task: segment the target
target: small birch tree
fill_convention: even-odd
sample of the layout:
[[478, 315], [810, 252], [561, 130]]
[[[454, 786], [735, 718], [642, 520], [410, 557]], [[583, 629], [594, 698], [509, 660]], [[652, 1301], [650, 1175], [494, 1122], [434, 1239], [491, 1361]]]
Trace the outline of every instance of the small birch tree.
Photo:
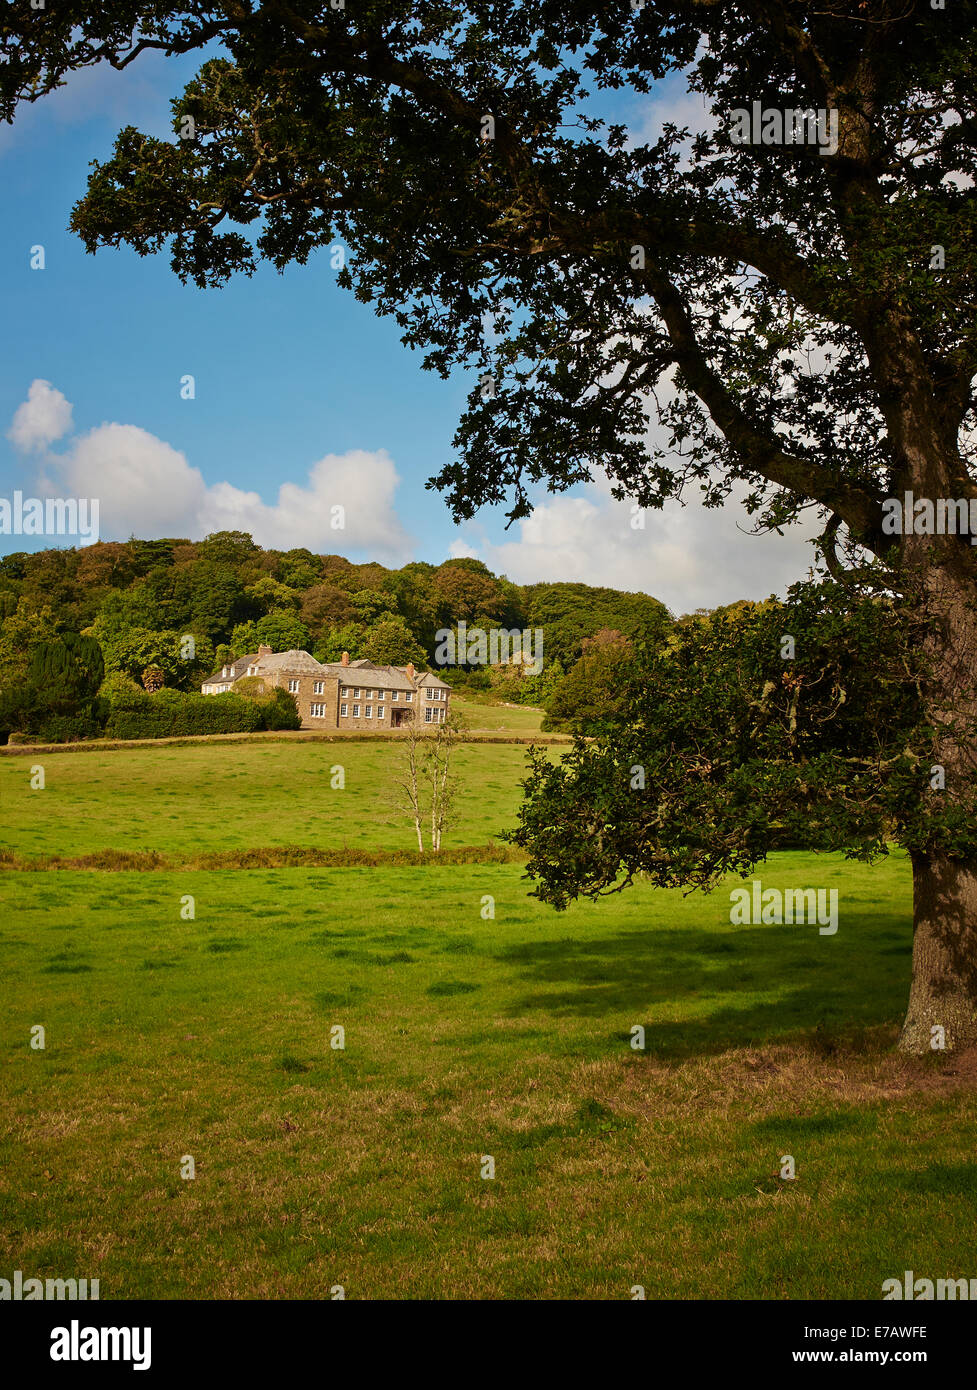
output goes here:
[[402, 755], [392, 779], [390, 800], [397, 812], [406, 813], [413, 823], [417, 839], [418, 853], [424, 854], [422, 828], [423, 808], [422, 804], [423, 794], [421, 759], [422, 755], [420, 744], [422, 737], [413, 710], [404, 722], [405, 733], [402, 742]]
[[459, 716], [451, 715], [444, 723], [436, 726], [433, 735], [426, 740], [423, 756], [423, 768], [430, 798], [431, 829], [430, 834], [432, 851], [437, 852], [441, 850], [443, 833], [453, 819], [456, 784], [453, 779], [452, 755], [467, 726]]

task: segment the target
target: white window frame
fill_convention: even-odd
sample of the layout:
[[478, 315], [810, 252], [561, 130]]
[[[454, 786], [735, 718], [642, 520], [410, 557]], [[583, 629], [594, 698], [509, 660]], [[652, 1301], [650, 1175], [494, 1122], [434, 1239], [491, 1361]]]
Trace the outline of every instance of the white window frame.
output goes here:
[[348, 698], [350, 695], [350, 687], [344, 686], [341, 690], [341, 696], [344, 698]]
[[413, 692], [405, 692], [405, 701], [409, 703], [412, 702]]
[[325, 717], [325, 705], [320, 702], [312, 702], [310, 705], [310, 717], [316, 717], [321, 718]]
[[385, 708], [382, 703], [377, 705], [376, 717], [379, 719], [383, 719], [385, 716]]
[[354, 704], [353, 706], [352, 717], [357, 718], [360, 716], [360, 704]]
[[429, 707], [425, 707], [425, 722], [432, 722], [432, 718], [434, 711]]
[[372, 719], [373, 715], [373, 708], [372, 704], [365, 704], [364, 716], [368, 719]]
[[320, 694], [324, 693], [324, 681], [318, 680], [313, 682], [313, 694]]
[[342, 703], [340, 706], [340, 717], [348, 717], [348, 707], [346, 703]]
[[289, 693], [299, 693], [300, 683], [298, 679], [289, 679], [287, 686]]
[[358, 700], [361, 696], [361, 688], [353, 688], [353, 698]]

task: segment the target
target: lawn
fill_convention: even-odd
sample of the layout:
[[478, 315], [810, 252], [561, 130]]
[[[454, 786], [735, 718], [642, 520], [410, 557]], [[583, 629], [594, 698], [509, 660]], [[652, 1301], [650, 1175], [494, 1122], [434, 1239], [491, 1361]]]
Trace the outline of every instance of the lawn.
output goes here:
[[[22, 855], [83, 854], [107, 849], [185, 853], [285, 845], [409, 850], [417, 845], [410, 822], [388, 804], [390, 774], [404, 756], [402, 747], [392, 742], [285, 742], [209, 743], [77, 752], [54, 752], [0, 757], [0, 847]], [[526, 746], [519, 744], [466, 744], [457, 748], [457, 820], [447, 840], [451, 845], [485, 845], [514, 819], [526, 766]], [[31, 789], [31, 768], [43, 764], [45, 789]], [[343, 768], [344, 789], [333, 789], [334, 768]]]
[[543, 710], [522, 706], [467, 701], [455, 694], [451, 702], [452, 710], [463, 716], [472, 732], [503, 733], [522, 736], [532, 735], [539, 732], [543, 714]]
[[[757, 871], [765, 886], [839, 888], [839, 928], [730, 926], [728, 886], [702, 897], [646, 886], [558, 915], [529, 899], [519, 865], [311, 870], [0, 873], [4, 1083], [0, 1132], [0, 1265], [34, 1276], [100, 1278], [103, 1297], [327, 1298], [337, 1284], [352, 1298], [624, 1298], [639, 1284], [650, 1298], [880, 1298], [882, 1281], [909, 1268], [931, 1277], [974, 1274], [976, 1204], [974, 1074], [953, 1058], [908, 1062], [890, 1051], [909, 987], [910, 869], [901, 854], [870, 867], [802, 854], [778, 854]], [[293, 840], [323, 788], [314, 745], [286, 745], [298, 790], [276, 808], [264, 780], [287, 781], [279, 745], [54, 755], [46, 791], [35, 794], [33, 830], [19, 826], [9, 798], [30, 759], [3, 761], [3, 814], [25, 852], [95, 843], [125, 848], [125, 806], [149, 844], [186, 845], [199, 833], [261, 845], [274, 830]], [[496, 785], [491, 808], [481, 783], [465, 837], [482, 844], [516, 803], [514, 748], [491, 744], [467, 775]], [[350, 763], [391, 753], [351, 744]], [[29, 1047], [35, 1024], [46, 1028], [45, 1050]], [[779, 1177], [785, 1154], [794, 1156], [796, 1179]], [[195, 1158], [195, 1179], [180, 1178], [184, 1155]], [[631, 1049], [634, 1026], [645, 1029], [645, 1050]], [[345, 1048], [329, 1046], [334, 1027], [345, 1029]], [[180, 818], [158, 817], [161, 795]]]

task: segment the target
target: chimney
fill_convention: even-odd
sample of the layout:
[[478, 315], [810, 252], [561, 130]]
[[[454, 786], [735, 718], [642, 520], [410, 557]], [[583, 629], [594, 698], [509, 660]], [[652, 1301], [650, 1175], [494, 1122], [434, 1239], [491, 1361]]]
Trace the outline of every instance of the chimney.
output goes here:
[[269, 646], [263, 644], [258, 646], [257, 656], [260, 658], [265, 656], [269, 656], [273, 654], [273, 649]]
[[349, 666], [350, 660], [348, 651], [343, 651], [341, 657], [341, 665], [345, 666]]
[[413, 681], [415, 677], [415, 668], [413, 663], [408, 663], [406, 667], [406, 673], [409, 679]]

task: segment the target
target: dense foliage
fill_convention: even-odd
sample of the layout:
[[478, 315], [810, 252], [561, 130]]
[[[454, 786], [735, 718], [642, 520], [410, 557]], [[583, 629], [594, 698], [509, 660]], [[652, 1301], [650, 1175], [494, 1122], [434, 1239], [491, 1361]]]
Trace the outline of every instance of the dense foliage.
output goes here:
[[0, 738], [5, 738], [12, 730], [32, 735], [43, 741], [63, 741], [96, 736], [104, 725], [108, 712], [108, 702], [99, 695], [105, 671], [101, 649], [95, 639], [70, 630], [53, 639], [39, 642], [32, 649], [26, 673], [18, 683], [0, 689]]
[[529, 850], [539, 896], [562, 909], [575, 897], [617, 891], [641, 872], [663, 886], [683, 884], [709, 888], [730, 871], [744, 872], [784, 842], [866, 859], [885, 852], [894, 837], [915, 853], [966, 853], [973, 831], [973, 810], [947, 798], [921, 705], [919, 670], [903, 658], [913, 636], [910, 615], [891, 602], [865, 599], [857, 603], [834, 583], [794, 586], [786, 601], [732, 607], [677, 627], [669, 645], [640, 648], [618, 667], [617, 707], [591, 741], [578, 740], [570, 757], [555, 765], [542, 752], [535, 754], [514, 842]]

